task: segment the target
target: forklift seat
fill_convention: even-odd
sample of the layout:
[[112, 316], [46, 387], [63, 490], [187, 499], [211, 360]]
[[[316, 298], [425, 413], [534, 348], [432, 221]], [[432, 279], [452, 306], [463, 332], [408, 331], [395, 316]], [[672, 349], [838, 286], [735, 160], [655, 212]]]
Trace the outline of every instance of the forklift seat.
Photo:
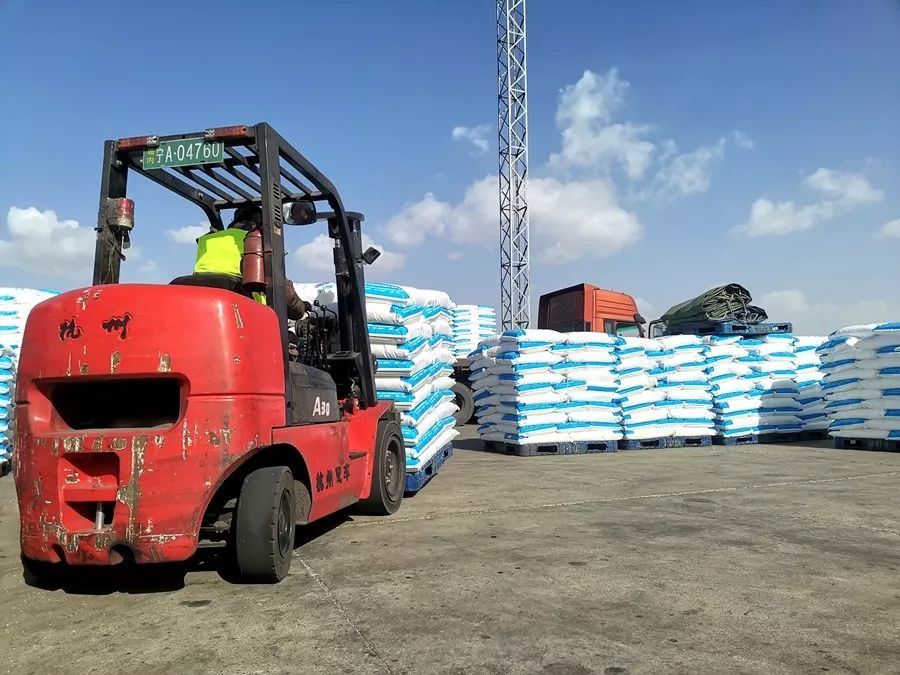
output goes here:
[[224, 274], [210, 273], [199, 273], [178, 277], [171, 281], [169, 285], [176, 285], [197, 286], [223, 289], [232, 291], [244, 296], [252, 298], [252, 293], [243, 288], [241, 277]]

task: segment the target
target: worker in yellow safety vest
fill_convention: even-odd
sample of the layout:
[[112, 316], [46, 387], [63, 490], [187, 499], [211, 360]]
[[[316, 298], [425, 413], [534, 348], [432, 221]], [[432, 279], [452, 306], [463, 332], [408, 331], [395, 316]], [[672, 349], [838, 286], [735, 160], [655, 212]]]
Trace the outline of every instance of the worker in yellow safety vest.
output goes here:
[[[237, 209], [233, 221], [225, 230], [213, 230], [197, 239], [197, 256], [193, 271], [193, 275], [213, 274], [234, 277], [236, 282], [240, 283], [242, 273], [241, 266], [243, 254], [244, 239], [249, 231], [261, 225], [262, 213], [260, 207], [252, 204], [242, 206]], [[287, 319], [296, 320], [302, 319], [310, 308], [310, 304], [300, 299], [291, 280], [286, 279], [285, 290], [287, 301]], [[265, 293], [253, 293], [253, 298], [266, 305]]]

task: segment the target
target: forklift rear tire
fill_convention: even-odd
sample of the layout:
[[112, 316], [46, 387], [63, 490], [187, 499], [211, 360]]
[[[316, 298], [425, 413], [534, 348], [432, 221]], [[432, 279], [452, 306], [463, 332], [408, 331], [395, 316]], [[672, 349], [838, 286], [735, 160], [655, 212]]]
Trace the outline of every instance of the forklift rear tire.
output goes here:
[[237, 503], [234, 543], [236, 563], [242, 580], [259, 583], [277, 583], [287, 576], [291, 563], [294, 545], [297, 510], [293, 475], [287, 466], [261, 468], [251, 472], [244, 479]]
[[475, 407], [472, 390], [464, 383], [458, 382], [453, 385], [452, 390], [455, 397], [455, 402], [458, 407], [458, 411], [454, 415], [457, 425], [465, 425], [469, 423], [473, 416]]
[[60, 563], [52, 563], [30, 559], [20, 554], [23, 571], [23, 576], [25, 583], [29, 586], [46, 589], [56, 588], [60, 585], [63, 579], [63, 571], [64, 564]]
[[381, 421], [378, 426], [370, 495], [357, 504], [357, 512], [369, 515], [391, 515], [399, 509], [405, 489], [406, 457], [404, 444], [400, 424], [395, 421]]

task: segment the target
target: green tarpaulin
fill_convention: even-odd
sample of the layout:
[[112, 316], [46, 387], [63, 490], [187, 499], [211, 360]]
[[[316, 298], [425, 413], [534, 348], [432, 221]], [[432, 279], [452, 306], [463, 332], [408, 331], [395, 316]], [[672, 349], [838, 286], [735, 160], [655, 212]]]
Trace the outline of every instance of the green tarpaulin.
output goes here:
[[738, 284], [733, 283], [711, 289], [700, 295], [670, 308], [660, 319], [668, 325], [701, 322], [737, 321], [752, 324], [758, 323], [767, 319], [767, 313], [762, 309], [750, 304], [752, 298], [748, 290]]

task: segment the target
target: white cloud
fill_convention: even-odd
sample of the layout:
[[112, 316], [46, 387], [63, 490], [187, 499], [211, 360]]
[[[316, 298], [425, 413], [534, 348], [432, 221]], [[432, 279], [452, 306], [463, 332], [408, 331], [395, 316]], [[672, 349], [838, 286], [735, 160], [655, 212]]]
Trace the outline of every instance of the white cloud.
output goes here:
[[447, 258], [452, 261], [457, 261], [463, 258], [464, 254], [464, 251], [455, 250], [448, 253]]
[[611, 123], [614, 114], [623, 104], [629, 83], [619, 78], [617, 69], [612, 69], [600, 76], [587, 69], [577, 83], [564, 88], [561, 93], [556, 119], [561, 130], [562, 142], [562, 152], [550, 156], [550, 166], [554, 168], [585, 168], [610, 170], [617, 163], [631, 180], [642, 177], [651, 163], [656, 146], [642, 137], [651, 130], [650, 126], [631, 123]]
[[[635, 243], [641, 237], [642, 227], [636, 215], [618, 206], [614, 186], [608, 180], [564, 181], [549, 177], [532, 179], [528, 187], [529, 218], [532, 237], [532, 256], [550, 263], [564, 263], [588, 256], [611, 255]], [[497, 246], [499, 235], [498, 177], [490, 174], [468, 186], [461, 202], [454, 206], [439, 200], [429, 193], [422, 201], [406, 206], [402, 212], [390, 220], [386, 227], [392, 239], [397, 242], [421, 241], [424, 233], [445, 237], [457, 243], [468, 243], [488, 248]]]
[[471, 143], [475, 149], [474, 155], [483, 155], [488, 151], [489, 147], [487, 136], [490, 131], [490, 126], [486, 124], [482, 124], [474, 127], [458, 126], [454, 127], [451, 133], [452, 139], [456, 141], [467, 142]]
[[740, 147], [746, 149], [755, 149], [755, 144], [752, 138], [744, 132], [740, 130], [734, 130], [732, 133], [732, 138], [735, 144]]
[[753, 237], [772, 235], [784, 235], [794, 232], [808, 230], [820, 222], [831, 217], [834, 209], [826, 204], [816, 204], [805, 206], [797, 206], [793, 201], [781, 202], [776, 203], [764, 198], [759, 198], [753, 203], [749, 220], [736, 228], [734, 232]]
[[[333, 240], [324, 234], [319, 234], [310, 242], [301, 246], [291, 255], [292, 261], [305, 274], [310, 271], [330, 274], [334, 274], [333, 252]], [[367, 275], [373, 273], [390, 272], [398, 269], [404, 265], [406, 259], [403, 255], [388, 251], [374, 241], [366, 234], [362, 234], [362, 247], [364, 251], [369, 247], [373, 247], [381, 251], [381, 256], [371, 265], [366, 266]]]
[[82, 226], [75, 220], [60, 220], [53, 210], [40, 211], [33, 207], [24, 208], [11, 207], [7, 214], [8, 239], [0, 240], [0, 265], [38, 272], [50, 276], [84, 280], [90, 277], [96, 241], [96, 233], [92, 227]]
[[604, 180], [563, 182], [553, 178], [534, 179], [529, 186], [530, 222], [534, 237], [533, 256], [548, 263], [561, 264], [584, 258], [607, 257], [632, 245], [640, 239], [643, 229], [636, 215], [620, 207], [617, 202], [614, 185]]
[[748, 221], [732, 229], [734, 233], [754, 237], [773, 235], [782, 235], [808, 230], [823, 222], [845, 213], [862, 204], [880, 201], [883, 197], [883, 192], [873, 187], [863, 175], [842, 172], [825, 168], [819, 168], [803, 180], [804, 185], [822, 195], [824, 199], [801, 207], [792, 201], [773, 202], [761, 197], [753, 203]]
[[207, 234], [210, 230], [210, 225], [189, 225], [176, 229], [170, 229], [165, 231], [166, 236], [176, 243], [194, 245], [196, 244], [196, 239], [203, 235]]
[[862, 174], [846, 173], [825, 168], [819, 168], [804, 180], [804, 184], [833, 201], [846, 205], [860, 204], [880, 201], [884, 196], [882, 191], [874, 188]]
[[407, 247], [421, 244], [427, 237], [443, 234], [451, 211], [449, 204], [436, 199], [432, 193], [427, 193], [423, 199], [417, 202], [405, 204], [401, 211], [389, 219], [384, 227], [387, 236], [394, 244]]
[[894, 219], [884, 224], [875, 234], [875, 238], [900, 238], [900, 219]]
[[[663, 164], [654, 177], [647, 193], [659, 196], [673, 196], [677, 197], [705, 193], [710, 187], [710, 175], [712, 167], [724, 157], [726, 143], [725, 138], [720, 138], [716, 145], [701, 146], [693, 151], [676, 155]], [[675, 147], [673, 142], [667, 149], [667, 154], [671, 155]]]
[[793, 333], [800, 335], [826, 335], [839, 328], [851, 325], [866, 324], [892, 320], [900, 314], [900, 303], [868, 298], [856, 299], [846, 302], [820, 301], [809, 297], [807, 293], [798, 289], [782, 289], [763, 294], [756, 303], [767, 311], [770, 320], [778, 322], [789, 321], [793, 323]]

